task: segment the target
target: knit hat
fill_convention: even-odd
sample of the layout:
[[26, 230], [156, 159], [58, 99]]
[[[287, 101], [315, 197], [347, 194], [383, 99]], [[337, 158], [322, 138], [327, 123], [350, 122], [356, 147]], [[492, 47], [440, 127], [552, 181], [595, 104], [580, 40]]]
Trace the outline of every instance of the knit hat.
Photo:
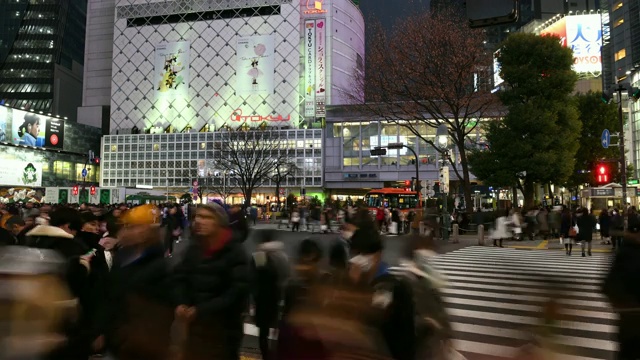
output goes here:
[[211, 202], [206, 204], [198, 205], [198, 208], [206, 209], [212, 213], [216, 218], [220, 225], [227, 227], [229, 226], [229, 217], [225, 209], [220, 205], [214, 202]]

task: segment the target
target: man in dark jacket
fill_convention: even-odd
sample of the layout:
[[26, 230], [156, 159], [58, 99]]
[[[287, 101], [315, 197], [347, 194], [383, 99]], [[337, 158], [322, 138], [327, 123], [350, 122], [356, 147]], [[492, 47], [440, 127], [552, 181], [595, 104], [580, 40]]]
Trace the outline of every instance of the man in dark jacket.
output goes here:
[[175, 312], [176, 320], [188, 324], [189, 333], [184, 358], [191, 360], [209, 359], [238, 360], [240, 356], [239, 352], [244, 332], [243, 314], [248, 303], [249, 283], [249, 266], [248, 257], [240, 241], [236, 239], [237, 234], [231, 229], [226, 211], [219, 204], [211, 203], [197, 208], [193, 229], [194, 240], [181, 263], [177, 266], [174, 282], [177, 305]]
[[286, 255], [283, 251], [284, 247], [283, 243], [275, 240], [275, 231], [269, 230], [264, 230], [259, 233], [259, 244], [257, 250], [253, 253], [252, 270], [252, 284], [251, 288], [255, 307], [255, 323], [259, 330], [259, 344], [263, 360], [270, 359], [269, 333], [271, 329], [278, 328], [278, 322], [280, 311], [280, 303], [283, 298], [284, 290], [290, 275], [290, 266]]

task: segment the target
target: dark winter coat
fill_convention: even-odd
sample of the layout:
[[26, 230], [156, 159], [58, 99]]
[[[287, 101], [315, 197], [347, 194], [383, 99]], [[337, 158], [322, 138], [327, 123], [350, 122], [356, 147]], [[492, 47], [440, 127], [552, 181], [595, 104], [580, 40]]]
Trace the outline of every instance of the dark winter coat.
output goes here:
[[630, 239], [625, 238], [619, 250], [616, 254], [610, 271], [603, 284], [603, 292], [608, 298], [614, 308], [620, 315], [618, 340], [626, 342], [637, 342], [640, 337], [640, 328], [638, 325], [640, 322], [640, 288], [638, 285], [640, 282], [640, 243], [637, 238]]
[[244, 330], [243, 313], [248, 305], [249, 285], [250, 278], [248, 257], [242, 244], [236, 236], [228, 238], [222, 248], [213, 252], [202, 248], [200, 243], [194, 242], [187, 251], [183, 260], [176, 268], [173, 283], [176, 303], [196, 307], [196, 318], [189, 330], [189, 343], [186, 347], [189, 352], [185, 357], [194, 360], [212, 358], [224, 360], [233, 356], [233, 352], [239, 347]]
[[231, 228], [234, 233], [234, 237], [237, 241], [244, 242], [247, 238], [249, 234], [249, 224], [245, 215], [242, 211], [236, 211], [238, 212], [233, 212], [229, 214], [229, 220]]
[[596, 224], [596, 221], [594, 216], [590, 214], [586, 215], [579, 215], [576, 219], [576, 223], [578, 227], [578, 231], [577, 240], [580, 241], [585, 241], [589, 242], [592, 241], [593, 235], [593, 230]]
[[611, 224], [611, 218], [607, 210], [603, 210], [600, 215], [598, 220], [600, 227], [600, 232], [603, 238], [604, 237], [608, 237], [610, 236]]
[[280, 242], [270, 242], [261, 245], [253, 255], [253, 260], [251, 263], [252, 283], [251, 287], [255, 308], [255, 322], [258, 327], [267, 326], [273, 328], [277, 328], [277, 322], [280, 312], [280, 304], [283, 299], [285, 288], [290, 275], [288, 259], [282, 250]]
[[148, 249], [138, 257], [133, 259], [127, 255], [128, 249], [116, 253], [110, 275], [111, 281], [109, 295], [107, 343], [110, 351], [120, 360], [148, 360], [165, 359], [169, 350], [170, 329], [173, 319], [174, 309], [170, 289], [169, 267], [163, 255], [163, 249], [159, 247], [153, 247]]

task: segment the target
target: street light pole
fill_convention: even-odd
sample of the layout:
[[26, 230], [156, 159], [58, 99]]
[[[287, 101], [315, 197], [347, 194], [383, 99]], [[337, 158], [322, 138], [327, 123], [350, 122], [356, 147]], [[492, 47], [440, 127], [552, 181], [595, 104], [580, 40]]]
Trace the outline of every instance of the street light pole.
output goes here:
[[417, 196], [420, 197], [421, 186], [419, 176], [419, 160], [418, 155], [413, 148], [412, 148], [408, 146], [403, 143], [391, 143], [387, 145], [388, 150], [389, 149], [400, 149], [405, 148], [409, 150], [414, 155], [415, 163], [415, 184], [414, 189], [417, 193]]
[[[619, 142], [621, 170], [622, 194], [622, 199], [623, 201], [622, 208], [626, 213], [627, 197], [627, 181], [625, 151], [624, 126], [622, 103], [622, 90], [628, 90], [619, 83], [616, 89], [618, 96], [618, 108], [619, 134]], [[625, 228], [626, 231], [626, 225]]]

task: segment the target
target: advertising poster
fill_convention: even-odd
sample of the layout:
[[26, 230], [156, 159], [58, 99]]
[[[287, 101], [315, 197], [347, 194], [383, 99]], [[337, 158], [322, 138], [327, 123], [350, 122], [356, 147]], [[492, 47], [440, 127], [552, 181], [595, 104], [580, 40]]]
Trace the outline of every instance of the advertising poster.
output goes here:
[[9, 115], [9, 109], [3, 106], [0, 106], [0, 142], [9, 142], [11, 137], [11, 134], [7, 132], [8, 128], [10, 132], [12, 127], [8, 127]]
[[40, 163], [15, 160], [3, 160], [0, 161], [0, 184], [5, 185], [36, 187], [40, 187], [42, 183], [42, 167]]
[[498, 86], [504, 82], [500, 75], [501, 68], [500, 63], [498, 60], [498, 58], [500, 54], [500, 50], [499, 50], [494, 53], [493, 58], [493, 75], [494, 87]]
[[567, 46], [566, 17], [559, 20], [543, 30], [540, 33], [541, 36], [555, 36], [559, 37], [561, 45], [565, 47]]
[[273, 94], [274, 89], [275, 67], [275, 42], [274, 35], [257, 35], [259, 36], [242, 37], [238, 38], [236, 50], [237, 56], [237, 65], [236, 74], [237, 80], [236, 89], [237, 95], [244, 96], [255, 94], [266, 95]]
[[63, 149], [64, 137], [64, 120], [59, 119], [55, 118], [51, 118], [47, 120], [45, 127], [45, 147], [50, 148]]
[[22, 145], [40, 147], [45, 147], [46, 127], [47, 119], [41, 115], [16, 109], [9, 109], [9, 118], [12, 125], [12, 142], [17, 145]]
[[164, 99], [187, 98], [190, 78], [189, 74], [190, 54], [190, 42], [186, 41], [167, 43], [157, 45], [155, 51], [155, 64], [154, 82], [156, 97], [158, 99]]
[[45, 117], [43, 115], [12, 108], [0, 106], [0, 141], [10, 142], [16, 145], [21, 145], [62, 149], [64, 145], [64, 120], [56, 118]]
[[326, 52], [325, 43], [325, 20], [317, 20], [316, 24], [316, 96], [315, 103], [316, 101], [315, 116], [318, 117], [325, 117], [326, 115], [325, 107], [326, 95], [326, 65], [325, 56]]
[[315, 56], [316, 48], [316, 20], [305, 20], [304, 57], [305, 85], [305, 102], [304, 117], [315, 117], [315, 89], [316, 61], [316, 54]]
[[29, 202], [35, 202], [40, 203], [45, 201], [46, 188], [42, 188], [22, 187], [0, 186], [0, 203], [8, 204], [22, 202], [24, 203]]
[[586, 15], [570, 16], [566, 17], [566, 30], [567, 46], [573, 50], [574, 58], [574, 70], [579, 73], [600, 73], [602, 69], [601, 53], [602, 41], [601, 14], [590, 14]]

